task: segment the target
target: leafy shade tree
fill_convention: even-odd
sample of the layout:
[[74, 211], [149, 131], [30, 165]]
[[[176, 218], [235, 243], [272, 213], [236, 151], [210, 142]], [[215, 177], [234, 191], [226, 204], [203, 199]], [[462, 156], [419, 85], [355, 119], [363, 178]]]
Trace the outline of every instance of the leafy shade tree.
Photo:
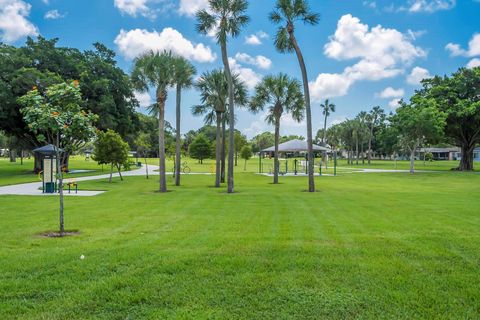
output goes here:
[[93, 159], [100, 164], [110, 164], [111, 169], [110, 172], [109, 182], [112, 182], [112, 176], [114, 166], [116, 168], [121, 180], [123, 181], [123, 178], [121, 174], [121, 170], [122, 166], [126, 166], [128, 163], [129, 146], [127, 142], [124, 141], [120, 135], [112, 130], [109, 130], [105, 132], [99, 131], [94, 146]]
[[248, 145], [244, 145], [241, 150], [240, 154], [241, 158], [245, 160], [244, 165], [244, 171], [246, 171], [246, 168], [247, 162], [253, 155], [252, 148]]
[[158, 115], [158, 125], [159, 155], [160, 192], [167, 192], [166, 177], [165, 154], [165, 106], [168, 94], [168, 89], [174, 82], [174, 78], [175, 72], [174, 68], [176, 57], [173, 56], [171, 52], [164, 52], [160, 53], [152, 51], [135, 59], [133, 71], [131, 76], [133, 84], [138, 91], [147, 92], [150, 86], [156, 88], [156, 103], [151, 106], [151, 112]]
[[144, 158], [146, 174], [146, 177], [148, 180], [149, 176], [147, 159], [148, 153], [151, 148], [150, 138], [148, 134], [146, 133], [140, 133], [135, 141], [135, 145], [137, 146], [137, 152], [140, 156]]
[[188, 88], [192, 86], [193, 82], [193, 77], [196, 72], [195, 68], [189, 61], [182, 57], [176, 57], [174, 64], [174, 81], [176, 88], [176, 126], [175, 131], [176, 131], [175, 166], [175, 185], [180, 186], [181, 146], [181, 103], [182, 89]]
[[301, 51], [295, 36], [295, 23], [300, 21], [306, 24], [313, 25], [317, 24], [319, 20], [319, 14], [310, 12], [310, 9], [306, 0], [277, 0], [275, 10], [270, 15], [270, 20], [275, 24], [283, 24], [278, 29], [275, 40], [275, 45], [278, 51], [282, 53], [291, 52], [295, 51], [301, 69], [304, 89], [304, 94], [306, 114], [307, 130], [308, 160], [309, 192], [315, 192], [314, 169], [313, 135], [312, 128], [312, 120], [310, 98], [308, 76], [303, 55]]
[[366, 119], [367, 121], [367, 126], [369, 131], [368, 142], [368, 162], [369, 166], [371, 164], [372, 152], [372, 144], [374, 137], [375, 132], [384, 124], [386, 117], [384, 110], [378, 106], [375, 106], [369, 113]]
[[[57, 159], [60, 159], [59, 146], [67, 151], [73, 151], [77, 147], [91, 140], [95, 134], [93, 123], [97, 120], [97, 116], [89, 112], [85, 112], [81, 107], [82, 103], [82, 99], [79, 87], [78, 82], [74, 81], [71, 84], [63, 83], [50, 86], [42, 94], [36, 87], [25, 95], [19, 98], [19, 102], [22, 107], [21, 112], [29, 128], [39, 141], [49, 142], [55, 145], [57, 150]], [[65, 234], [64, 223], [64, 211], [63, 178], [60, 161], [57, 161], [57, 173], [60, 203], [60, 226], [59, 231], [61, 236]]]
[[[229, 124], [230, 128], [229, 135], [229, 145], [234, 147], [234, 125], [235, 117], [234, 94], [234, 82], [228, 59], [227, 46], [227, 40], [229, 36], [235, 38], [240, 34], [241, 30], [249, 21], [249, 17], [245, 13], [249, 3], [245, 0], [209, 0], [209, 5], [208, 9], [198, 11], [196, 14], [197, 22], [197, 31], [203, 34], [207, 34], [214, 32], [218, 43], [221, 47], [222, 59], [224, 67], [224, 71], [227, 79], [228, 86]], [[234, 148], [230, 147], [228, 157], [228, 193], [234, 193]]]
[[275, 142], [274, 165], [274, 176], [273, 183], [278, 184], [279, 164], [279, 160], [280, 126], [281, 117], [286, 113], [290, 114], [294, 120], [299, 122], [303, 119], [304, 111], [304, 98], [301, 89], [300, 83], [295, 79], [290, 78], [285, 74], [280, 74], [276, 76], [268, 76], [263, 79], [261, 83], [256, 86], [254, 96], [251, 100], [250, 106], [250, 110], [255, 113], [264, 110], [265, 106], [268, 105], [268, 110], [266, 119], [267, 123], [274, 125], [275, 129]]
[[320, 104], [321, 109], [324, 116], [324, 124], [322, 142], [321, 140], [322, 145], [326, 145], [327, 121], [328, 117], [332, 114], [331, 113], [335, 112], [335, 108], [336, 108], [335, 104], [330, 103], [328, 99], [326, 99], [324, 103]]
[[[228, 109], [228, 83], [225, 74], [222, 70], [216, 70], [203, 73], [195, 85], [200, 92], [201, 100], [199, 105], [195, 105], [192, 109], [192, 113], [197, 116], [204, 115], [204, 122], [207, 126], [203, 127], [204, 130], [209, 129], [211, 124], [216, 123], [216, 133], [215, 137], [216, 145], [216, 177], [215, 186], [220, 187], [222, 172], [222, 165], [225, 146], [225, 124], [228, 120], [225, 114]], [[233, 77], [235, 91], [234, 98], [236, 104], [242, 106], [247, 104], [247, 90], [245, 84], [241, 82], [237, 75]], [[205, 133], [209, 138], [209, 132], [203, 132], [199, 130], [199, 133]]]
[[[0, 113], [0, 126], [8, 135], [16, 138], [18, 142], [28, 149], [42, 145], [30, 131], [23, 119], [18, 102], [18, 97], [23, 96], [35, 85], [41, 92], [51, 85], [77, 79], [81, 82], [79, 86], [82, 96], [82, 108], [100, 116], [94, 126], [102, 130], [112, 129], [121, 134], [123, 138], [133, 142], [132, 136], [138, 130], [138, 119], [135, 112], [135, 107], [139, 104], [134, 98], [133, 89], [129, 79], [123, 70], [116, 65], [115, 56], [113, 51], [98, 43], [94, 43], [94, 50], [82, 52], [77, 49], [57, 46], [58, 39], [52, 39], [48, 40], [40, 36], [35, 40], [28, 38], [25, 45], [21, 47], [16, 47], [0, 44]], [[36, 158], [34, 171], [40, 171], [41, 167], [40, 159]], [[62, 166], [68, 167], [68, 153], [64, 153]]]
[[473, 150], [480, 141], [480, 67], [469, 69], [462, 68], [449, 77], [436, 77], [423, 81], [423, 89], [418, 93], [426, 97], [435, 99], [438, 110], [447, 114], [445, 130], [445, 136], [462, 148], [462, 157], [458, 169], [462, 171], [470, 171], [474, 169], [473, 154]]
[[431, 143], [435, 143], [442, 137], [445, 124], [446, 114], [437, 110], [434, 99], [427, 99], [419, 95], [414, 95], [409, 104], [404, 103], [397, 109], [396, 113], [390, 120], [393, 126], [399, 134], [399, 139], [402, 146], [410, 152], [410, 173], [414, 174], [414, 166], [415, 154], [418, 148], [421, 144], [426, 142]]
[[203, 164], [203, 160], [209, 158], [210, 158], [212, 151], [211, 145], [207, 138], [203, 135], [201, 134], [200, 133], [190, 145], [189, 148], [189, 152], [190, 156], [194, 159], [198, 159], [201, 164]]
[[252, 149], [253, 152], [259, 152], [274, 145], [275, 141], [275, 136], [273, 133], [269, 132], [264, 132], [262, 133], [257, 135], [251, 139]]
[[235, 146], [234, 144], [235, 150], [235, 166], [237, 166], [237, 161], [239, 152], [241, 152], [241, 151], [246, 144], [247, 146], [247, 137], [240, 132], [241, 131], [236, 130], [235, 133]]

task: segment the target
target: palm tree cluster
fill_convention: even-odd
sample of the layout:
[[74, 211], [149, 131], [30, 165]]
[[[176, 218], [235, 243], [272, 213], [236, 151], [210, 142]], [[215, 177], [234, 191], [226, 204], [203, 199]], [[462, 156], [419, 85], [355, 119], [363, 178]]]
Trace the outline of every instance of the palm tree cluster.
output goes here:
[[[167, 192], [165, 172], [165, 104], [168, 97], [168, 88], [176, 87], [176, 135], [175, 180], [176, 185], [180, 185], [180, 148], [181, 102], [182, 90], [193, 85], [200, 93], [200, 104], [193, 106], [192, 111], [193, 115], [202, 115], [206, 124], [216, 124], [216, 149], [215, 186], [219, 187], [224, 180], [226, 146], [228, 145], [227, 192], [234, 193], [235, 112], [236, 107], [246, 107], [254, 113], [268, 108], [266, 121], [275, 126], [275, 166], [274, 183], [278, 183], [278, 146], [280, 138], [280, 121], [283, 115], [288, 114], [296, 121], [302, 121], [306, 115], [308, 150], [309, 191], [315, 191], [313, 153], [312, 121], [307, 69], [295, 32], [296, 24], [300, 23], [315, 25], [319, 20], [319, 14], [311, 12], [306, 0], [277, 0], [275, 7], [269, 17], [272, 23], [279, 25], [275, 40], [275, 48], [282, 53], [296, 53], [302, 75], [303, 93], [301, 82], [284, 74], [266, 76], [255, 89], [254, 97], [249, 101], [245, 84], [232, 71], [229, 63], [227, 43], [229, 39], [238, 37], [242, 30], [249, 22], [250, 18], [246, 13], [249, 3], [245, 0], [209, 0], [207, 9], [196, 12], [197, 23], [196, 28], [199, 33], [206, 35], [214, 34], [221, 51], [223, 69], [207, 71], [194, 83], [193, 78], [196, 72], [192, 64], [185, 59], [170, 52], [149, 52], [135, 59], [132, 75], [132, 81], [136, 90], [144, 92], [151, 88], [155, 89], [156, 102], [150, 107], [150, 111], [158, 116], [159, 138], [160, 192]], [[324, 110], [325, 120], [333, 110], [330, 106]], [[229, 125], [228, 144], [226, 140], [226, 125]]]

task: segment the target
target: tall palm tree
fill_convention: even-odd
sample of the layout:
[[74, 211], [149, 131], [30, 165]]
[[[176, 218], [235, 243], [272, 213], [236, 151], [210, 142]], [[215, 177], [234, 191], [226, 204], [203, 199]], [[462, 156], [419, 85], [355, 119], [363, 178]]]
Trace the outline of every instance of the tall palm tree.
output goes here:
[[217, 42], [221, 48], [224, 71], [227, 78], [229, 102], [229, 124], [230, 128], [229, 137], [228, 172], [228, 193], [234, 192], [234, 124], [235, 115], [234, 100], [234, 86], [233, 79], [228, 59], [227, 46], [227, 40], [228, 36], [235, 38], [239, 36], [241, 29], [250, 21], [249, 17], [245, 13], [249, 3], [245, 0], [209, 0], [209, 5], [208, 10], [201, 10], [196, 13], [197, 23], [197, 31], [203, 34], [214, 32], [216, 36]]
[[326, 136], [327, 128], [327, 119], [331, 114], [331, 113], [335, 112], [336, 107], [335, 104], [330, 103], [328, 99], [327, 98], [323, 104], [320, 104], [321, 110], [322, 108], [322, 113], [324, 116], [324, 128], [322, 141], [322, 145], [326, 146], [325, 145]]
[[[194, 86], [200, 91], [201, 97], [201, 104], [193, 107], [191, 112], [195, 115], [204, 115], [204, 120], [205, 124], [210, 125], [216, 122], [216, 172], [215, 187], [220, 187], [222, 172], [221, 166], [225, 145], [224, 141], [225, 133], [225, 123], [229, 121], [225, 114], [229, 108], [228, 101], [228, 83], [225, 73], [221, 70], [214, 70], [203, 74]], [[247, 104], [247, 91], [245, 85], [235, 74], [233, 78], [235, 88], [234, 97], [235, 104], [243, 106]]]
[[295, 36], [295, 23], [300, 21], [306, 24], [313, 25], [317, 24], [319, 20], [319, 14], [310, 12], [307, 0], [277, 0], [274, 11], [270, 13], [270, 19], [273, 23], [282, 25], [278, 28], [275, 40], [275, 45], [278, 51], [282, 53], [291, 52], [295, 51], [300, 67], [302, 74], [304, 93], [306, 114], [307, 128], [308, 160], [309, 192], [315, 192], [314, 171], [314, 156], [313, 149], [312, 122], [308, 76], [303, 56]]
[[282, 73], [276, 76], [268, 76], [263, 79], [261, 83], [256, 86], [255, 91], [255, 95], [252, 99], [250, 105], [250, 111], [257, 112], [263, 110], [266, 105], [269, 105], [266, 121], [275, 126], [275, 143], [274, 166], [274, 176], [273, 183], [278, 184], [279, 162], [279, 154], [278, 154], [280, 135], [280, 121], [283, 114], [290, 113], [293, 119], [299, 122], [303, 119], [304, 113], [304, 99], [301, 88], [300, 82]]
[[368, 165], [372, 164], [371, 163], [372, 146], [372, 142], [374, 134], [374, 130], [378, 128], [383, 123], [384, 123], [386, 116], [384, 111], [381, 107], [377, 106], [376, 106], [369, 112], [368, 119], [369, 134], [368, 151]]
[[146, 92], [151, 87], [155, 88], [156, 96], [156, 103], [149, 108], [151, 112], [158, 115], [159, 137], [159, 147], [160, 185], [159, 192], [167, 192], [165, 169], [165, 105], [168, 94], [167, 90], [174, 82], [174, 62], [176, 58], [171, 52], [165, 52], [160, 53], [152, 51], [138, 57], [134, 61], [134, 66], [131, 77], [133, 85], [137, 91]]
[[178, 186], [180, 185], [180, 175], [181, 153], [181, 97], [182, 89], [190, 87], [193, 83], [193, 77], [196, 72], [195, 68], [189, 61], [182, 57], [176, 57], [174, 64], [174, 82], [176, 86], [176, 145], [175, 168], [175, 185]]

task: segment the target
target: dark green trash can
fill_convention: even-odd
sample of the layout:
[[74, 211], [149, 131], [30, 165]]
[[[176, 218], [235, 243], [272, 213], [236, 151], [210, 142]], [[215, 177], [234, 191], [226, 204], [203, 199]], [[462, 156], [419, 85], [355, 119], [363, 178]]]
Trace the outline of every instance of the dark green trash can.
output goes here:
[[48, 182], [46, 183], [45, 184], [45, 188], [44, 193], [55, 193], [55, 183], [53, 182]]

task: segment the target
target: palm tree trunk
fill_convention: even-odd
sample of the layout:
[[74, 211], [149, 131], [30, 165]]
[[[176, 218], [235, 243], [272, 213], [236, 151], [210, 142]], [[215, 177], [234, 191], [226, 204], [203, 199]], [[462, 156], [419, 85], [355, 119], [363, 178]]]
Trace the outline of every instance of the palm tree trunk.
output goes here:
[[222, 128], [221, 132], [222, 136], [221, 157], [221, 183], [225, 183], [226, 163], [226, 123], [225, 114], [222, 113]]
[[371, 128], [370, 133], [368, 147], [368, 165], [372, 164], [371, 163], [372, 144], [373, 134], [373, 126], [372, 129]]
[[180, 129], [181, 123], [181, 86], [177, 84], [176, 91], [176, 144], [175, 167], [175, 184], [176, 186], [180, 186], [180, 174], [181, 154], [181, 131], [180, 133], [181, 127]]
[[275, 144], [274, 163], [274, 177], [273, 182], [274, 184], [278, 184], [279, 166], [279, 146], [280, 126], [280, 119], [276, 117], [275, 122]]
[[162, 97], [158, 97], [159, 116], [158, 120], [159, 124], [159, 168], [160, 181], [159, 179], [160, 186], [159, 191], [163, 193], [163, 192], [167, 192], [166, 180], [166, 176], [165, 169], [166, 171], [165, 160], [165, 137], [164, 133], [165, 125], [164, 121], [165, 111], [165, 99]]
[[226, 42], [222, 40], [221, 46], [222, 58], [225, 72], [228, 84], [229, 106], [229, 139], [228, 162], [227, 187], [227, 193], [234, 193], [234, 130], [234, 124], [235, 114], [234, 99], [234, 93], [233, 80], [228, 60], [227, 48], [226, 47]]
[[326, 134], [327, 119], [328, 115], [326, 114], [325, 114], [324, 125], [324, 129], [322, 141], [322, 145], [325, 146]]
[[216, 112], [216, 162], [215, 166], [216, 168], [215, 187], [220, 187], [221, 171], [222, 142], [221, 131], [221, 123], [222, 119], [221, 114], [220, 112]]
[[360, 164], [359, 163], [359, 140], [357, 136], [356, 141], [356, 149], [355, 151], [356, 155], [355, 159], [356, 157], [356, 165]]
[[305, 106], [306, 111], [307, 133], [308, 157], [308, 166], [309, 188], [309, 192], [315, 192], [314, 169], [313, 147], [312, 134], [312, 120], [310, 99], [308, 79], [307, 71], [302, 53], [299, 47], [294, 34], [293, 25], [289, 26], [289, 33], [291, 42], [295, 50], [298, 60], [302, 74], [303, 84], [304, 88]]

